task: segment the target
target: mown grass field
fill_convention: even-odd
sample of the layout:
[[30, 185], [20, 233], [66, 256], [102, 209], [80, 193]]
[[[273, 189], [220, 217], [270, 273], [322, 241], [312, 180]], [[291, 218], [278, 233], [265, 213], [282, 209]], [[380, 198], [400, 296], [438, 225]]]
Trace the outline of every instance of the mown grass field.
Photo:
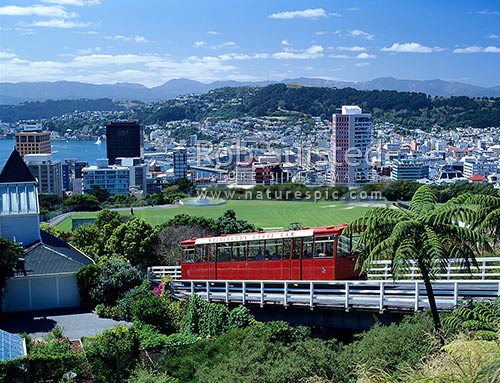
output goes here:
[[[181, 206], [170, 208], [146, 208], [142, 210], [134, 207], [134, 215], [143, 218], [153, 226], [160, 224], [179, 214], [185, 214], [215, 218], [220, 217], [226, 210], [231, 209], [236, 212], [237, 218], [242, 219], [254, 224], [258, 227], [266, 229], [277, 228], [288, 228], [291, 222], [298, 222], [305, 227], [309, 227], [349, 223], [354, 219], [363, 215], [369, 207], [365, 204], [352, 203], [348, 204], [336, 201], [324, 202], [259, 201], [235, 200], [223, 205], [203, 207]], [[56, 225], [57, 230], [71, 231], [71, 217]], [[99, 213], [81, 213], [73, 215], [74, 218], [87, 218], [94, 217]], [[120, 211], [125, 215], [130, 215], [130, 209]]]

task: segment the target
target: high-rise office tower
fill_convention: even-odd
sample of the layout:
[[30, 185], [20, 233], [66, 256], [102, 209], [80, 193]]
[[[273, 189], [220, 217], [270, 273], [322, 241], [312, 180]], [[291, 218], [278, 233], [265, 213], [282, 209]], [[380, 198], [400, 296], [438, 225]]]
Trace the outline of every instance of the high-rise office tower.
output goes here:
[[109, 165], [115, 165], [117, 157], [139, 157], [140, 159], [144, 159], [144, 136], [142, 127], [136, 122], [123, 122], [112, 122], [106, 126], [106, 138], [107, 154]]
[[337, 185], [342, 184], [350, 186], [354, 186], [369, 182], [368, 174], [370, 168], [367, 155], [371, 144], [371, 114], [363, 113], [360, 107], [356, 106], [342, 106], [342, 114], [333, 114], [333, 129], [331, 139], [331, 185]]
[[20, 126], [24, 129], [16, 134], [16, 150], [23, 158], [25, 154], [51, 154], [51, 149], [50, 132], [42, 130], [42, 123], [33, 123], [25, 123]]
[[187, 174], [187, 152], [185, 146], [176, 146], [173, 151], [173, 155], [174, 175], [175, 179], [186, 178]]

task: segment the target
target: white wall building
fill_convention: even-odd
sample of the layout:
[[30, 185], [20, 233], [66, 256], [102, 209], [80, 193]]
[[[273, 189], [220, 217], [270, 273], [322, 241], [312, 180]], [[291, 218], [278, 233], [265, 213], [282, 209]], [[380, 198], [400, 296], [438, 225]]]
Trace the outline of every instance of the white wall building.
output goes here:
[[331, 185], [345, 184], [350, 186], [354, 186], [369, 182], [369, 171], [370, 167], [367, 161], [367, 154], [370, 148], [372, 132], [371, 114], [363, 113], [361, 108], [357, 106], [342, 106], [342, 114], [333, 114], [333, 127], [331, 139]]

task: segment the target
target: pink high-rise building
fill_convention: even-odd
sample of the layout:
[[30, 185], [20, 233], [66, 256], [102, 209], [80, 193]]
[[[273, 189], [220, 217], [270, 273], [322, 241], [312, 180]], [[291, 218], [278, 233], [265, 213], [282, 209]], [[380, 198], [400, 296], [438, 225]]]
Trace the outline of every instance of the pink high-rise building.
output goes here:
[[369, 172], [368, 153], [371, 143], [371, 137], [372, 133], [371, 124], [371, 114], [363, 113], [361, 108], [357, 106], [342, 106], [342, 114], [333, 114], [333, 127], [331, 139], [331, 185], [342, 185], [355, 186], [369, 182]]

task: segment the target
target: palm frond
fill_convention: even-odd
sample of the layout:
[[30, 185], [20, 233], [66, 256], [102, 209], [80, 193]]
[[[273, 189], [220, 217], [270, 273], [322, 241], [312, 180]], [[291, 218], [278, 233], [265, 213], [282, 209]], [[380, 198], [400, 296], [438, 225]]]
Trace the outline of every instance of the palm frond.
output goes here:
[[432, 189], [429, 185], [422, 185], [417, 189], [412, 198], [410, 206], [410, 211], [417, 215], [425, 214], [427, 212], [431, 211], [435, 208], [437, 201], [436, 195]]

